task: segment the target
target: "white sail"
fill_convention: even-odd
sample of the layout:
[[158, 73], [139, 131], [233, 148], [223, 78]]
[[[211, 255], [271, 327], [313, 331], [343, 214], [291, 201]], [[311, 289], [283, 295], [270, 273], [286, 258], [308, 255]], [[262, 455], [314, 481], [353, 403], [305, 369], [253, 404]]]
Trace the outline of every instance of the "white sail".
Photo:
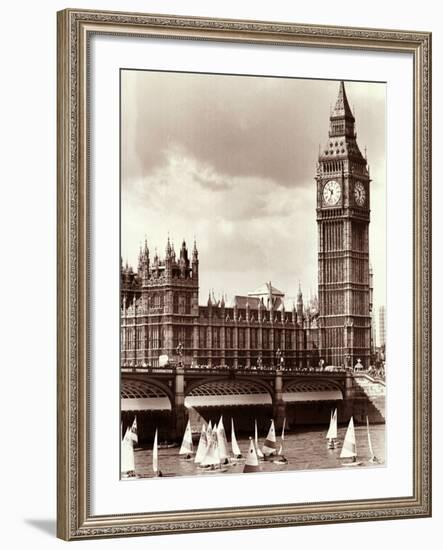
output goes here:
[[236, 437], [233, 418], [231, 418], [231, 442], [232, 452], [235, 457], [241, 457], [241, 451], [238, 444]]
[[357, 452], [355, 434], [354, 424], [353, 417], [351, 417], [347, 430], [340, 455], [340, 458], [349, 458], [357, 456]]
[[205, 425], [203, 422], [200, 437], [196, 453], [194, 462], [198, 464], [202, 462], [203, 459], [206, 454], [208, 445], [208, 439]]
[[188, 418], [188, 421], [184, 435], [181, 447], [179, 451], [179, 455], [184, 455], [193, 454], [193, 448], [192, 433], [191, 428], [190, 421]]
[[251, 437], [248, 451], [245, 464], [243, 471], [244, 473], [260, 471], [260, 467], [258, 457], [256, 452], [256, 448]]
[[128, 435], [130, 437], [134, 444], [138, 444], [138, 434], [137, 419], [135, 415], [134, 420]]
[[371, 456], [371, 460], [372, 459], [375, 457], [372, 445], [371, 437], [369, 428], [369, 424], [368, 415], [367, 417], [367, 431], [368, 445]]
[[220, 458], [222, 461], [229, 458], [228, 444], [222, 416], [221, 416], [216, 430], [217, 436], [218, 447]]
[[206, 432], [208, 441], [209, 441], [212, 435], [212, 433], [213, 429], [211, 420], [210, 419], [206, 430]]
[[154, 473], [158, 474], [158, 430], [156, 429], [153, 446], [153, 469]]
[[337, 438], [337, 410], [336, 408], [332, 414], [331, 410], [331, 415], [329, 428], [326, 437], [328, 440], [335, 439]]
[[218, 443], [217, 436], [214, 441], [215, 449], [215, 458], [216, 460], [218, 465], [220, 465], [222, 461], [222, 458], [220, 452], [220, 448]]
[[211, 437], [208, 443], [207, 451], [203, 459], [202, 458], [201, 466], [214, 466], [220, 464], [220, 459], [215, 438]]
[[255, 419], [255, 445], [256, 453], [259, 458], [263, 458], [263, 454], [260, 449], [259, 447], [258, 438], [258, 433], [257, 422]]
[[269, 429], [268, 434], [262, 448], [262, 453], [263, 451], [264, 456], [268, 456], [272, 454], [275, 454], [277, 450], [277, 446], [275, 430], [274, 422], [275, 421], [271, 420], [271, 425]]
[[121, 444], [121, 473], [123, 476], [128, 475], [135, 475], [135, 463], [133, 443], [130, 439], [125, 436]]
[[283, 423], [281, 437], [281, 442], [278, 451], [277, 455], [282, 455], [283, 453], [283, 448], [285, 437], [285, 430], [286, 418], [285, 416]]

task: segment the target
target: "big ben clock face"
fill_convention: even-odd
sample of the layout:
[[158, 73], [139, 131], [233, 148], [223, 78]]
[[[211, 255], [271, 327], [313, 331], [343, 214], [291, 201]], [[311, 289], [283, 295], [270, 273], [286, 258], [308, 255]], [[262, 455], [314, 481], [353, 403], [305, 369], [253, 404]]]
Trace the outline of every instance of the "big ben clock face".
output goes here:
[[323, 189], [323, 200], [325, 205], [331, 206], [336, 205], [339, 201], [341, 197], [341, 187], [339, 182], [335, 180], [329, 180], [325, 185]]
[[354, 187], [354, 197], [355, 201], [358, 206], [363, 206], [365, 202], [366, 198], [366, 193], [364, 185], [360, 182], [357, 182]]

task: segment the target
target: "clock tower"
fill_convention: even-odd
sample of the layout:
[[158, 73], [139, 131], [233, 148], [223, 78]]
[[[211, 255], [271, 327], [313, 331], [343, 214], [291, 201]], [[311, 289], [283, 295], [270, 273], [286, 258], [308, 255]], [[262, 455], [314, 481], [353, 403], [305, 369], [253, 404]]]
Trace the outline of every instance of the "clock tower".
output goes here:
[[370, 191], [369, 167], [358, 146], [354, 117], [348, 102], [344, 84], [342, 80], [335, 106], [330, 115], [329, 138], [318, 159], [316, 180], [317, 188], [318, 260], [319, 308], [319, 351], [326, 364], [353, 366], [360, 359], [363, 366], [369, 367], [371, 325], [370, 306], [369, 249]]

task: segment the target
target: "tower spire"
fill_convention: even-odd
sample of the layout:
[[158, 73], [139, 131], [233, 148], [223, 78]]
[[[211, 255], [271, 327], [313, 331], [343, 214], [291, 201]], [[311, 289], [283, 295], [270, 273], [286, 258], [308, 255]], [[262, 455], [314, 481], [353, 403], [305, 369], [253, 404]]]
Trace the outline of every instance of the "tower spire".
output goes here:
[[353, 114], [348, 101], [345, 89], [344, 81], [342, 80], [340, 83], [338, 96], [333, 110], [330, 118], [341, 117], [346, 117], [351, 119], [355, 121]]
[[338, 137], [355, 138], [355, 119], [349, 104], [346, 94], [344, 82], [340, 81], [339, 90], [336, 102], [330, 116], [329, 138]]

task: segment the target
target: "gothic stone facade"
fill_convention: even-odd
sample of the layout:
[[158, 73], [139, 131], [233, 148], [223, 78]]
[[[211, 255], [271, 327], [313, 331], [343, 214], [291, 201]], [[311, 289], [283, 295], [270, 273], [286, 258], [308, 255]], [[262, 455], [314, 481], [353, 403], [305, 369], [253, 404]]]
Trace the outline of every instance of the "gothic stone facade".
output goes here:
[[335, 107], [331, 114], [328, 140], [318, 159], [316, 179], [317, 189], [318, 258], [320, 326], [319, 342], [320, 352], [330, 364], [353, 366], [358, 359], [368, 368], [370, 359], [371, 335], [372, 281], [369, 262], [370, 182], [369, 169], [366, 159], [361, 153], [356, 140], [355, 121], [348, 102], [343, 81], [341, 82]]
[[[198, 305], [199, 288], [198, 275], [199, 266], [198, 253], [195, 243], [190, 262], [186, 245], [183, 241], [178, 260], [168, 239], [165, 257], [161, 262], [157, 255], [150, 266], [149, 251], [146, 243], [140, 254], [137, 274], [128, 266], [121, 269], [122, 297], [122, 366], [158, 366], [160, 355], [167, 355], [172, 362], [182, 361], [187, 366], [193, 365], [213, 367], [224, 366], [236, 368], [271, 367], [282, 364], [288, 368], [313, 366], [318, 364], [317, 324], [318, 310], [313, 299], [309, 308], [304, 308], [302, 295], [300, 290], [297, 301], [289, 312], [285, 310], [284, 295], [269, 283], [247, 296], [235, 296], [232, 307], [227, 305], [223, 296], [218, 300], [210, 295], [206, 306]], [[181, 357], [176, 352], [180, 344], [183, 348]]]
[[[160, 355], [167, 355], [171, 361], [181, 361], [186, 365], [228, 366], [235, 368], [271, 367], [282, 363], [287, 369], [317, 366], [320, 359], [324, 359], [326, 364], [352, 366], [359, 358], [364, 366], [369, 366], [371, 341], [371, 276], [369, 264], [370, 177], [367, 163], [356, 142], [355, 121], [341, 82], [335, 107], [331, 114], [328, 141], [318, 160], [316, 177], [317, 199], [319, 300], [304, 306], [300, 289], [296, 303], [285, 310], [284, 295], [267, 282], [261, 289], [246, 296], [236, 296], [229, 308], [223, 297], [219, 300], [210, 295], [206, 306], [199, 305], [199, 258], [195, 243], [190, 259], [186, 243], [182, 243], [178, 258], [168, 238], [164, 260], [160, 260], [156, 253], [151, 263], [147, 242], [140, 251], [137, 273], [127, 265], [121, 268], [121, 362], [123, 367], [158, 366]], [[176, 354], [179, 346], [182, 350], [180, 358]]]

